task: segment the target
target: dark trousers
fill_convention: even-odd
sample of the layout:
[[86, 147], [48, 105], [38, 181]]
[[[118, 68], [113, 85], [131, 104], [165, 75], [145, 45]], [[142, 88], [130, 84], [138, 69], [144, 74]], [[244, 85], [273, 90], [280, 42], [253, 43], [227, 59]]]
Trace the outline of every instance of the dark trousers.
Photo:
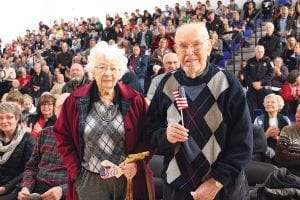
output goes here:
[[[241, 172], [240, 175], [235, 178], [229, 183], [227, 187], [225, 187], [221, 190], [219, 192], [215, 198], [215, 200], [247, 200], [249, 195], [248, 184], [246, 177], [244, 172]], [[186, 191], [174, 188], [168, 184], [166, 184], [164, 192], [163, 200], [193, 200], [193, 198], [190, 193], [192, 191]]]

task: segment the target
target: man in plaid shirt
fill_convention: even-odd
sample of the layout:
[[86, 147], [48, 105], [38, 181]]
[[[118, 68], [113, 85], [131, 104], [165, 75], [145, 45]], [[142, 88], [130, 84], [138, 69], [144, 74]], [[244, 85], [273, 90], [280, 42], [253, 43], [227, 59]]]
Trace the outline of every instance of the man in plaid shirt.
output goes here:
[[[43, 199], [51, 198], [52, 199], [64, 199], [66, 194], [67, 186], [67, 172], [65, 166], [57, 149], [56, 141], [52, 131], [52, 127], [49, 127], [42, 130], [39, 134], [37, 144], [31, 156], [30, 160], [26, 163], [26, 167], [24, 172], [22, 184], [21, 183], [22, 189], [18, 195], [18, 200], [29, 200], [29, 193], [39, 193]], [[69, 93], [65, 93], [57, 98], [55, 108], [55, 112], [57, 116], [64, 101], [69, 95]]]

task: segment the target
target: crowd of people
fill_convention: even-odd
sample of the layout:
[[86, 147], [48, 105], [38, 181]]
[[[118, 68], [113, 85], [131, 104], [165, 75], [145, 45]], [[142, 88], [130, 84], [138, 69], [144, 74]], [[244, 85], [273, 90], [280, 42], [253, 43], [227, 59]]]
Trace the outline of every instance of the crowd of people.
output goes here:
[[[104, 199], [125, 199], [130, 194], [136, 199], [154, 199], [155, 194], [152, 173], [148, 163], [154, 153], [164, 154], [164, 168], [162, 176], [165, 181], [164, 199], [246, 199], [249, 195], [245, 169], [251, 158], [289, 169], [295, 180], [300, 181], [297, 158], [299, 161], [300, 100], [300, 0], [293, 5], [288, 1], [279, 1], [276, 7], [273, 1], [263, 0], [261, 7], [252, 0], [247, 0], [241, 8], [232, 0], [226, 6], [219, 0], [215, 9], [208, 0], [204, 3], [187, 1], [185, 5], [175, 3], [174, 7], [167, 5], [163, 8], [155, 7], [154, 13], [137, 9], [131, 13], [125, 12], [122, 18], [117, 12], [113, 18], [107, 13], [104, 26], [97, 17], [75, 19], [67, 22], [63, 18], [50, 26], [40, 22], [38, 30], [26, 30], [26, 35], [6, 44], [1, 52], [0, 91], [0, 200], [20, 199], [27, 200], [37, 196], [42, 199]], [[250, 47], [244, 36], [246, 29], [255, 30], [255, 21], [261, 10], [268, 19], [265, 35], [258, 40], [254, 57], [242, 63], [238, 77], [218, 66], [224, 58], [223, 50], [230, 50], [232, 41], [244, 47]], [[265, 141], [264, 151], [259, 158], [252, 155], [257, 144], [253, 141], [253, 130], [260, 130]], [[149, 150], [150, 156], [144, 160], [126, 161], [129, 156]], [[102, 163], [107, 159], [125, 175], [118, 178], [108, 172], [115, 169]]]

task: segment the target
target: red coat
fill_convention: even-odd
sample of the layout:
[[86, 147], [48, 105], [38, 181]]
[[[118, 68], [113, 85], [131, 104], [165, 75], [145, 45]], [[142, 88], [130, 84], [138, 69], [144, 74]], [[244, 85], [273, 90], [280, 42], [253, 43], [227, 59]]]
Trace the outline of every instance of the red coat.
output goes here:
[[[68, 185], [67, 200], [77, 200], [78, 198], [75, 186], [75, 181], [81, 168], [81, 163], [83, 155], [83, 127], [80, 126], [80, 121], [82, 126], [85, 119], [79, 120], [80, 113], [78, 108], [82, 109], [90, 106], [90, 98], [92, 95], [92, 87], [95, 82], [92, 82], [75, 90], [66, 100], [63, 106], [60, 114], [54, 126], [54, 130], [58, 145], [58, 149], [67, 168], [68, 174]], [[142, 95], [126, 85], [119, 83], [117, 84], [121, 97], [121, 101], [130, 102], [130, 104], [125, 116], [124, 120], [126, 143], [126, 153], [129, 154], [136, 153], [152, 149], [150, 146], [150, 139], [144, 137], [142, 129], [145, 120], [147, 105]], [[133, 191], [134, 199], [147, 199], [148, 197], [145, 175], [144, 172], [146, 171], [150, 178], [150, 184], [153, 197], [154, 193], [153, 174], [148, 165], [146, 165], [146, 170], [144, 170], [144, 166], [142, 162], [137, 162], [138, 171], [133, 180]], [[85, 109], [84, 112], [88, 114], [89, 110]]]
[[285, 82], [283, 86], [282, 85], [281, 95], [283, 99], [287, 102], [292, 102], [294, 101], [299, 97], [292, 94], [293, 93], [292, 89], [293, 91], [292, 85], [290, 83], [286, 82]]

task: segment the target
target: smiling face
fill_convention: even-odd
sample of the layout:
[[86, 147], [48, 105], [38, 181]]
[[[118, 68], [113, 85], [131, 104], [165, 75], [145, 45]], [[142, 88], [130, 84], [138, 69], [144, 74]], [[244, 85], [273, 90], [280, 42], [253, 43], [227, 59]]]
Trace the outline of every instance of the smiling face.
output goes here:
[[0, 130], [4, 132], [4, 134], [12, 134], [16, 129], [18, 122], [19, 118], [17, 118], [14, 114], [9, 112], [4, 112], [6, 113], [0, 113]]
[[186, 24], [179, 28], [177, 32], [175, 37], [176, 47], [176, 51], [181, 65], [187, 76], [191, 78], [194, 78], [199, 75], [202, 74], [206, 67], [207, 62], [207, 58], [211, 51], [211, 41], [209, 40], [209, 36], [204, 24], [202, 23], [196, 24]]
[[97, 85], [100, 90], [109, 90], [113, 89], [116, 85], [120, 77], [120, 69], [115, 65], [114, 65], [107, 61], [104, 61], [94, 68], [94, 77], [96, 81]]

